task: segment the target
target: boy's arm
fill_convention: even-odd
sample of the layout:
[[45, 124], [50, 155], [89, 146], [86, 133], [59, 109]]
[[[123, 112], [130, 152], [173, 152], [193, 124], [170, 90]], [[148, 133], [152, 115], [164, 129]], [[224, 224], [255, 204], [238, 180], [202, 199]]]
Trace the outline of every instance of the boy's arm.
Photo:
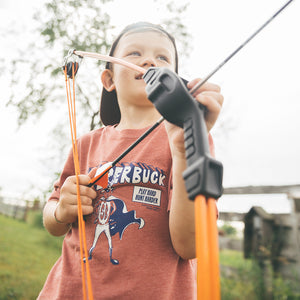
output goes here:
[[182, 176], [183, 171], [186, 169], [186, 163], [185, 156], [179, 157], [173, 156], [173, 188], [169, 222], [170, 233], [173, 246], [174, 249], [179, 256], [184, 259], [190, 259], [195, 258], [195, 236], [194, 213], [194, 202], [188, 199], [188, 195], [186, 191], [184, 180]]
[[43, 212], [43, 219], [44, 225], [48, 232], [53, 235], [56, 236], [61, 236], [66, 234], [70, 229], [71, 228], [71, 224], [58, 222], [55, 218], [55, 214], [58, 202], [54, 201], [48, 201], [45, 206]]
[[[189, 200], [188, 195], [186, 191], [185, 184], [182, 174], [187, 167], [186, 163], [185, 154], [183, 130], [180, 128], [167, 122], [166, 127], [168, 133], [171, 151], [172, 153], [173, 167], [173, 188], [171, 205], [170, 210], [170, 217], [169, 224], [172, 243], [174, 248], [178, 255], [185, 259], [195, 258], [195, 235], [194, 202]], [[223, 102], [223, 97], [220, 92], [220, 87], [214, 84], [207, 82], [196, 92], [195, 99], [206, 107], [207, 109], [205, 116], [207, 131], [209, 132], [215, 123], [220, 112]], [[188, 88], [192, 88], [201, 79], [195, 79], [188, 83]]]

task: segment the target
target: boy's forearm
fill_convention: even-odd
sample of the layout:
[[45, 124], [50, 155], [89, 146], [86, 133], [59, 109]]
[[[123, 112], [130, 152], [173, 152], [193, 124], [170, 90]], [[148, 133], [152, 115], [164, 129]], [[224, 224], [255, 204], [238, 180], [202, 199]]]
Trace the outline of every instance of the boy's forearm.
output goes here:
[[183, 171], [186, 169], [186, 161], [184, 156], [173, 157], [173, 190], [171, 206], [170, 211], [170, 232], [173, 246], [178, 255], [184, 259], [188, 259], [195, 258], [195, 236], [194, 213], [194, 202], [189, 200], [187, 192], [186, 192], [184, 180], [182, 176]]
[[55, 219], [54, 214], [57, 205], [57, 201], [48, 201], [45, 206], [44, 208], [43, 215], [43, 219], [44, 225], [48, 232], [53, 235], [56, 236], [61, 236], [65, 234], [69, 231], [70, 227], [70, 224], [62, 223], [60, 223]]

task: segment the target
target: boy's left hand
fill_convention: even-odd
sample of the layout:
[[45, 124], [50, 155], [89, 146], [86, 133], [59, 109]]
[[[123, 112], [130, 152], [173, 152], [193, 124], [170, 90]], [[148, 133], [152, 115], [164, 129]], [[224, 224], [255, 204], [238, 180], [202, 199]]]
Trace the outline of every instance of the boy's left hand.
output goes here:
[[[219, 86], [210, 82], [206, 82], [204, 85], [195, 92], [194, 96], [196, 100], [206, 107], [205, 120], [207, 128], [207, 133], [211, 130], [215, 123], [220, 113], [224, 99], [220, 92], [221, 90]], [[177, 151], [184, 154], [185, 153], [184, 144], [183, 130], [177, 126], [166, 122], [166, 127], [168, 134], [173, 155], [177, 153]], [[197, 78], [189, 82], [187, 86], [190, 89], [194, 87], [201, 79]]]
[[[195, 92], [194, 96], [196, 100], [206, 107], [207, 110], [205, 114], [205, 120], [208, 133], [212, 129], [220, 113], [224, 99], [221, 93], [221, 89], [218, 85], [208, 82], [207, 82]], [[198, 78], [191, 81], [187, 84], [188, 89], [192, 89], [197, 83], [202, 80]]]

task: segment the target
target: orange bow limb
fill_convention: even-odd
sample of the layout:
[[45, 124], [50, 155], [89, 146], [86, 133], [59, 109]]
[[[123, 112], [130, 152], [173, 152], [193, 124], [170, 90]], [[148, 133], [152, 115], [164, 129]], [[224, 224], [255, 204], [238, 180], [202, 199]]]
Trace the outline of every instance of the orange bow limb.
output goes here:
[[220, 300], [220, 283], [219, 260], [218, 237], [218, 232], [217, 227], [215, 199], [211, 198], [206, 199], [206, 197], [202, 195], [198, 195], [195, 199], [195, 226], [196, 246], [197, 268], [197, 300]]

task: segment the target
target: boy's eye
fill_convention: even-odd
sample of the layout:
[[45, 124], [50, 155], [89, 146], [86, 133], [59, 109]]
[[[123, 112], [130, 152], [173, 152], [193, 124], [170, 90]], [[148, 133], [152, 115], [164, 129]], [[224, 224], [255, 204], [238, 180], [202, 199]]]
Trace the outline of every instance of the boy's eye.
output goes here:
[[169, 60], [166, 56], [162, 55], [160, 55], [159, 54], [158, 59], [166, 62], [169, 62]]
[[129, 53], [128, 56], [140, 56], [140, 53], [137, 51], [133, 51]]

